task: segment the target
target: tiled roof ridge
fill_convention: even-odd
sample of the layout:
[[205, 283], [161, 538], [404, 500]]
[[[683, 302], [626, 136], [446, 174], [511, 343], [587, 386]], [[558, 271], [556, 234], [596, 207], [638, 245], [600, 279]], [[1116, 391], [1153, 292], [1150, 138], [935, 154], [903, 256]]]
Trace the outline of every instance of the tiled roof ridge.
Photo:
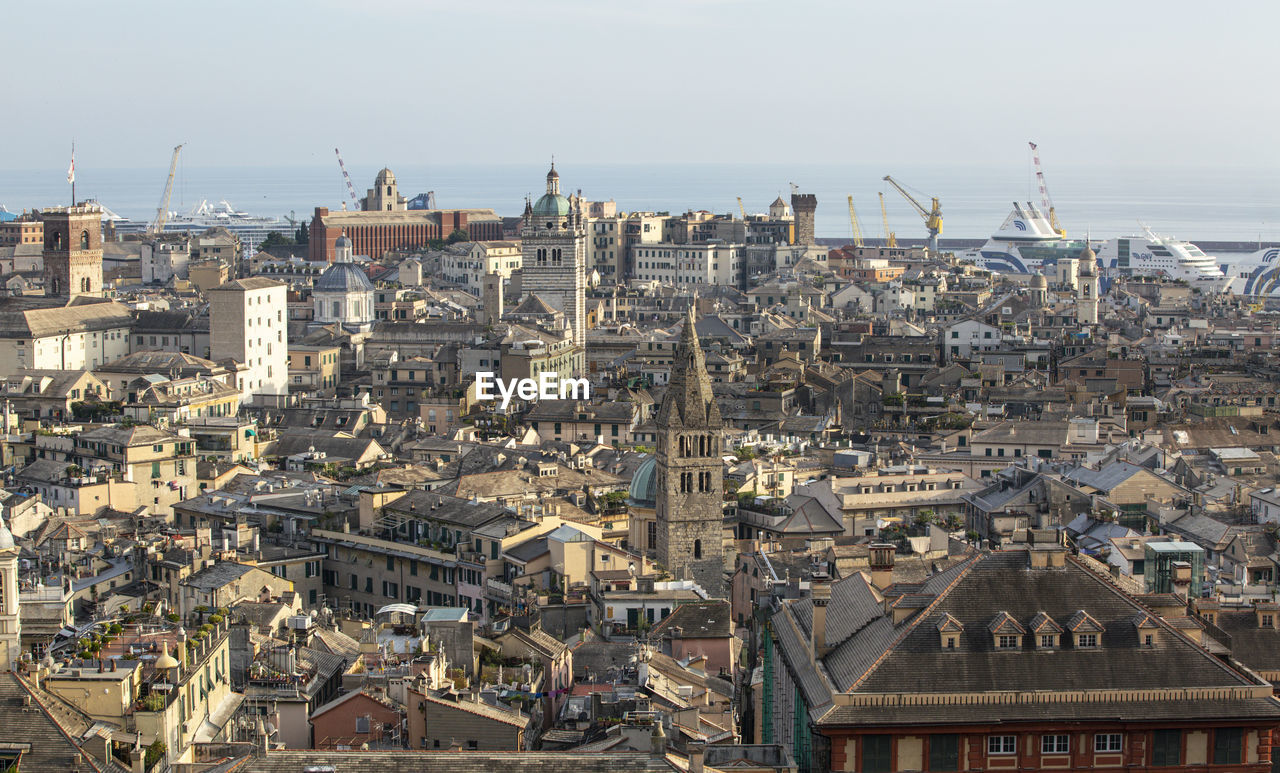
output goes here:
[[[1192, 639], [1136, 598], [1127, 593], [1111, 580], [1110, 576], [1104, 576], [1090, 568], [1076, 557], [1068, 554], [1068, 562], [1084, 570], [1083, 574], [1092, 578], [1127, 603], [1146, 613], [1167, 632], [1182, 640], [1204, 654], [1209, 654], [1208, 648]], [[1251, 680], [1244, 674], [1214, 656], [1206, 658], [1215, 665], [1246, 684], [1250, 684]]]
[[70, 709], [59, 705], [46, 703], [45, 698], [54, 696], [42, 696], [28, 684], [17, 673], [12, 673], [11, 677], [27, 695], [29, 695], [39, 708], [64, 737], [80, 754], [82, 761], [86, 762], [92, 770], [98, 773], [106, 773], [105, 770], [93, 756], [84, 751], [75, 738], [52, 709], [55, 705], [61, 711], [70, 711]]
[[919, 612], [905, 625], [900, 633], [890, 644], [862, 674], [857, 677], [846, 692], [854, 692], [899, 644], [947, 597], [961, 579], [965, 578], [972, 569], [986, 557], [982, 554], [971, 556], [952, 580], [941, 590], [930, 604]]

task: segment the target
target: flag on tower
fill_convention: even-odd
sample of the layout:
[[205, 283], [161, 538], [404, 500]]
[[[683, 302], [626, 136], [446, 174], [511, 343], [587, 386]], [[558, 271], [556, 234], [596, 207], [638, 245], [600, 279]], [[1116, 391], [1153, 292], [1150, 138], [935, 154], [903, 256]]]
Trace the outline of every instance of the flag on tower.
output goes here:
[[68, 182], [73, 184], [75, 180], [74, 161], [74, 147], [73, 147], [71, 156], [71, 160], [69, 168], [67, 174], [67, 178]]

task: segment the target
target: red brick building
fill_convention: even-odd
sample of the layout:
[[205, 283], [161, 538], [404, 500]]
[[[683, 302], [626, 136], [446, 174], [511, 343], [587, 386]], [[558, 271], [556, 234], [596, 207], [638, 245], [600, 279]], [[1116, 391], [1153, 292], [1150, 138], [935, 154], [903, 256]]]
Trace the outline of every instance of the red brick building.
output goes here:
[[309, 260], [333, 262], [335, 241], [343, 233], [353, 241], [353, 253], [378, 260], [388, 251], [417, 249], [435, 241], [446, 239], [456, 230], [466, 231], [471, 241], [486, 241], [502, 239], [504, 221], [491, 209], [361, 211], [331, 212], [326, 208], [317, 206], [310, 228]]

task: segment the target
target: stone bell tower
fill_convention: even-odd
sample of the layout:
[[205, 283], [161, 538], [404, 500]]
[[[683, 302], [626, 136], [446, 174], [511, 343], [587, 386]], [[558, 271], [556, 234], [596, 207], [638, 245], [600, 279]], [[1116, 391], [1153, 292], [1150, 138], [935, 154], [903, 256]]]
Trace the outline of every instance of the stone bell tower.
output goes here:
[[723, 424], [695, 329], [695, 318], [692, 309], [687, 317], [673, 360], [670, 381], [656, 418], [658, 436], [655, 457], [656, 482], [655, 513], [657, 528], [657, 559], [675, 579], [693, 579], [712, 597], [725, 597], [723, 534]]
[[101, 297], [103, 284], [101, 230], [102, 211], [97, 205], [81, 205], [72, 207], [58, 207], [43, 210], [41, 214], [44, 232], [44, 247], [43, 252], [45, 296], [68, 300], [78, 296]]

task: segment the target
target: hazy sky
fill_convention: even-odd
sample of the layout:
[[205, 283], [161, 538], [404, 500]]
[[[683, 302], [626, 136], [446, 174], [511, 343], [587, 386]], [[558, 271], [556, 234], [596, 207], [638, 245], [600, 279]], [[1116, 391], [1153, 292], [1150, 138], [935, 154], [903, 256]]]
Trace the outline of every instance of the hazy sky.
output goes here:
[[1280, 105], [1273, 97], [1280, 2], [1088, 1], [1061, 2], [914, 2], [705, 0], [486, 0], [131, 2], [9, 2], [0, 11], [0, 59], [6, 66], [5, 116], [0, 119], [0, 170], [63, 167], [73, 136], [80, 163], [106, 167], [163, 166], [176, 143], [185, 141], [184, 163], [192, 165], [299, 165], [330, 162], [336, 145], [353, 165], [540, 161], [553, 153], [567, 163], [710, 161], [948, 163], [1023, 159], [1028, 138], [1051, 150], [1054, 163], [1280, 166], [1274, 139]]

